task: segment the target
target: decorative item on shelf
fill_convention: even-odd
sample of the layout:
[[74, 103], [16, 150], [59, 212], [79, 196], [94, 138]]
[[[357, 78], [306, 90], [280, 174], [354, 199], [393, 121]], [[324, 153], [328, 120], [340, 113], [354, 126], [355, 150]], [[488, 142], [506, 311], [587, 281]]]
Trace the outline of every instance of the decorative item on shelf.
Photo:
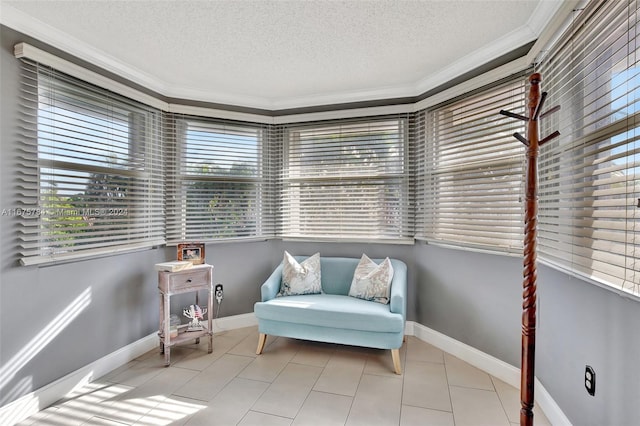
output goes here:
[[[181, 322], [177, 314], [171, 314], [169, 318], [169, 331], [170, 331], [169, 335], [171, 339], [172, 339], [178, 336], [179, 332], [179, 328], [181, 324]], [[160, 326], [160, 329], [159, 334], [161, 335], [163, 332], [165, 325], [163, 320]]]
[[169, 320], [170, 318], [170, 338], [174, 338], [178, 336], [179, 332], [178, 329], [181, 324], [180, 318], [175, 314], [171, 314]]
[[189, 309], [183, 309], [183, 315], [191, 320], [188, 325], [187, 331], [199, 331], [204, 330], [204, 327], [200, 321], [204, 319], [204, 316], [207, 312], [207, 308], [204, 309], [197, 305], [190, 305]]
[[163, 262], [155, 264], [156, 271], [162, 271], [175, 272], [190, 268], [193, 266], [193, 263], [189, 261], [170, 261], [166, 262]]
[[202, 243], [180, 243], [177, 247], [177, 257], [178, 261], [186, 261], [190, 262], [195, 265], [201, 264], [205, 264], [205, 245]]

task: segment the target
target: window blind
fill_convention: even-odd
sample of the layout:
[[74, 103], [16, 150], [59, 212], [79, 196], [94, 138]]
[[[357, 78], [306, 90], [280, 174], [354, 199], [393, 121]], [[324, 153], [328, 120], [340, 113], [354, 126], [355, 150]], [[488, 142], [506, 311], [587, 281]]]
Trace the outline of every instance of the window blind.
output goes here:
[[208, 119], [200, 117], [169, 114], [166, 119], [168, 148], [169, 155], [167, 165], [167, 238], [170, 244], [185, 241], [211, 241], [223, 239], [241, 239], [273, 236], [274, 231], [271, 180], [267, 161], [269, 155], [264, 155], [269, 127], [256, 124], [248, 124]]
[[157, 110], [25, 59], [22, 63], [22, 133], [19, 139], [22, 166], [19, 180], [20, 202], [20, 247], [21, 261], [24, 265], [56, 261], [143, 247], [164, 243], [163, 185], [161, 131], [161, 113]]
[[619, 2], [591, 1], [584, 10], [576, 13], [569, 29], [548, 52], [539, 65], [543, 89], [549, 93], [548, 105], [560, 104], [562, 108], [554, 119], [542, 122], [542, 133], [560, 129], [560, 138], [542, 147], [540, 154], [540, 170], [539, 245], [542, 259], [552, 264], [631, 294], [640, 295], [640, 179], [640, 67], [638, 63], [638, 1]]
[[417, 202], [418, 224], [416, 237], [440, 243], [498, 251], [520, 251], [522, 246], [523, 208], [521, 200], [523, 180], [523, 166], [524, 150], [520, 142], [513, 138], [513, 132], [524, 133], [524, 125], [515, 120], [506, 120], [497, 114], [502, 109], [524, 114], [525, 102], [524, 98], [525, 82], [524, 76], [512, 80], [453, 101], [428, 111], [419, 112], [417, 120], [419, 161], [417, 171], [418, 198]]
[[289, 238], [371, 241], [398, 241], [411, 239], [413, 235], [413, 216], [410, 197], [409, 136], [412, 121], [408, 115], [390, 117], [310, 123], [283, 128], [282, 132], [284, 137], [283, 162], [281, 181], [281, 197], [282, 237]]

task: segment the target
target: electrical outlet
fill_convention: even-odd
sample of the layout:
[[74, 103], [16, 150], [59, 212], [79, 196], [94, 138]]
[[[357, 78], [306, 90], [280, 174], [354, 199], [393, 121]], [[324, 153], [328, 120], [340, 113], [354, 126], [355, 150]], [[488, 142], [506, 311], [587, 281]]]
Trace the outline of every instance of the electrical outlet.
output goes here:
[[220, 304], [223, 299], [224, 295], [223, 294], [223, 286], [222, 284], [218, 284], [215, 286], [215, 290], [214, 294], [218, 304]]
[[594, 369], [590, 366], [586, 364], [585, 373], [585, 387], [587, 391], [591, 396], [595, 396], [596, 381], [596, 377]]

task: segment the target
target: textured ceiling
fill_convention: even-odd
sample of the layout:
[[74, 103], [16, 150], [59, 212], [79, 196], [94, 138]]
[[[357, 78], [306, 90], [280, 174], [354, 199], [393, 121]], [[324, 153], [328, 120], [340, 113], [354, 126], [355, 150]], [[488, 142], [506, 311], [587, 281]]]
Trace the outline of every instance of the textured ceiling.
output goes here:
[[14, 1], [2, 0], [0, 12], [2, 23], [117, 73], [166, 96], [265, 109], [277, 109], [418, 95], [537, 38], [542, 29], [538, 23], [559, 7], [557, 1], [543, 0], [355, 1], [288, 1], [284, 0], [244, 1]]

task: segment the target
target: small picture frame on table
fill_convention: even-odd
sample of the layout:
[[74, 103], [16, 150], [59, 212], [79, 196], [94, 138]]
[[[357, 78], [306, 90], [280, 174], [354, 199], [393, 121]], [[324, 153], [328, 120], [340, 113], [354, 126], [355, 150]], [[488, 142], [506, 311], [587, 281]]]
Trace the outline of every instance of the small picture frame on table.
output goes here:
[[177, 247], [177, 255], [178, 261], [188, 261], [193, 263], [194, 265], [203, 264], [205, 263], [205, 244], [201, 243], [180, 243]]

